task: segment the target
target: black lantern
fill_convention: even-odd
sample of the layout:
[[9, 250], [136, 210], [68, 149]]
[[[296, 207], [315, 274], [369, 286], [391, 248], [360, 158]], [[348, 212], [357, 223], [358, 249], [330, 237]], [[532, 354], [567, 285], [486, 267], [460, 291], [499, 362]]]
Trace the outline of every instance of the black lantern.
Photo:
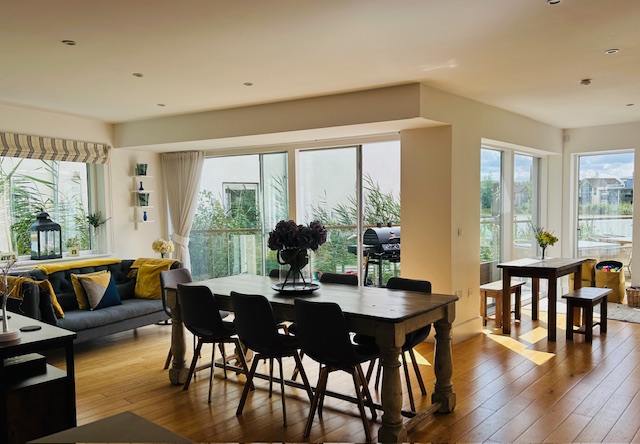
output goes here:
[[36, 222], [30, 227], [31, 255], [31, 260], [53, 259], [62, 257], [62, 247], [61, 226], [50, 219], [48, 213], [42, 211], [37, 216]]

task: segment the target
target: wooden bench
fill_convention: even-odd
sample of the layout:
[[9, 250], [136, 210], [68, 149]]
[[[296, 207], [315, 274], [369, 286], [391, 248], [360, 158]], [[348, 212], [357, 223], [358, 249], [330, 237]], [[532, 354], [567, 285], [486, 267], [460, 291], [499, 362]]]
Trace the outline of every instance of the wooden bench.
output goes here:
[[[485, 284], [479, 286], [481, 302], [480, 313], [483, 320], [483, 325], [486, 326], [489, 319], [495, 319], [497, 328], [501, 327], [501, 315], [503, 282], [500, 280]], [[510, 295], [515, 293], [515, 319], [520, 320], [521, 318], [521, 288], [526, 282], [512, 279], [510, 289]], [[495, 300], [496, 314], [496, 318], [490, 318], [487, 313], [487, 298], [492, 298]]]
[[[585, 342], [591, 343], [593, 339], [593, 327], [600, 324], [600, 332], [603, 333], [607, 331], [607, 295], [612, 294], [612, 289], [606, 288], [582, 287], [562, 296], [567, 301], [567, 313], [566, 336], [566, 340], [573, 340], [573, 333], [585, 334]], [[576, 314], [579, 308], [583, 308], [583, 314], [585, 325], [574, 330], [574, 322]], [[593, 313], [593, 309], [599, 303], [601, 307], [600, 316], [600, 322], [594, 323]]]

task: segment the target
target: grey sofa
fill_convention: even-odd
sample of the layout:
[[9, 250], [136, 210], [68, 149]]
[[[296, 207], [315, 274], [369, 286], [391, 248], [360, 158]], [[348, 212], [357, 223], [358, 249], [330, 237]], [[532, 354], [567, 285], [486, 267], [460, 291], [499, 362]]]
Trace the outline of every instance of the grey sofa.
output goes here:
[[[7, 307], [12, 311], [76, 332], [77, 336], [76, 343], [113, 334], [164, 321], [170, 319], [163, 307], [162, 300], [141, 299], [134, 297], [136, 279], [128, 276], [134, 260], [123, 260], [119, 263], [79, 268], [72, 268], [47, 275], [41, 270], [34, 269], [20, 273], [39, 281], [48, 279], [64, 312], [64, 319], [56, 317], [49, 292], [43, 290], [35, 283], [27, 282], [22, 285], [22, 300], [10, 300]], [[79, 309], [71, 279], [71, 274], [85, 274], [102, 270], [109, 270], [114, 278], [122, 304], [92, 311]], [[182, 267], [181, 263], [176, 261], [171, 267], [172, 269]]]

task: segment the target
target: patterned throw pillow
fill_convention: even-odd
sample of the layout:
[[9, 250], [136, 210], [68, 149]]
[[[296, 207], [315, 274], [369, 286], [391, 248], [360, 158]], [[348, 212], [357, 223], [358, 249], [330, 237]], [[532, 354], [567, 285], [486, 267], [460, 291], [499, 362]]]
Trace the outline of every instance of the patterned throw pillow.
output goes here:
[[109, 271], [108, 273], [98, 274], [93, 276], [85, 275], [78, 275], [77, 277], [86, 293], [90, 309], [95, 310], [111, 306], [122, 304], [115, 282]]
[[70, 276], [78, 304], [79, 308], [85, 310], [91, 309], [90, 308], [86, 293], [78, 278], [79, 277], [91, 277], [102, 274], [105, 274], [109, 271], [105, 270], [83, 274], [76, 274], [72, 273]]

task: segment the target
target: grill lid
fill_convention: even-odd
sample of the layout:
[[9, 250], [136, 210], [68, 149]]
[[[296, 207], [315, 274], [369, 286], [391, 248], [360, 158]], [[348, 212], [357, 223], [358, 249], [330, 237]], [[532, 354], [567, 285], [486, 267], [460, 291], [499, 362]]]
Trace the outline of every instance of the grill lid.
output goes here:
[[400, 227], [388, 227], [383, 227], [369, 228], [364, 232], [363, 237], [363, 243], [366, 245], [395, 244], [400, 244], [400, 235], [401, 231]]

